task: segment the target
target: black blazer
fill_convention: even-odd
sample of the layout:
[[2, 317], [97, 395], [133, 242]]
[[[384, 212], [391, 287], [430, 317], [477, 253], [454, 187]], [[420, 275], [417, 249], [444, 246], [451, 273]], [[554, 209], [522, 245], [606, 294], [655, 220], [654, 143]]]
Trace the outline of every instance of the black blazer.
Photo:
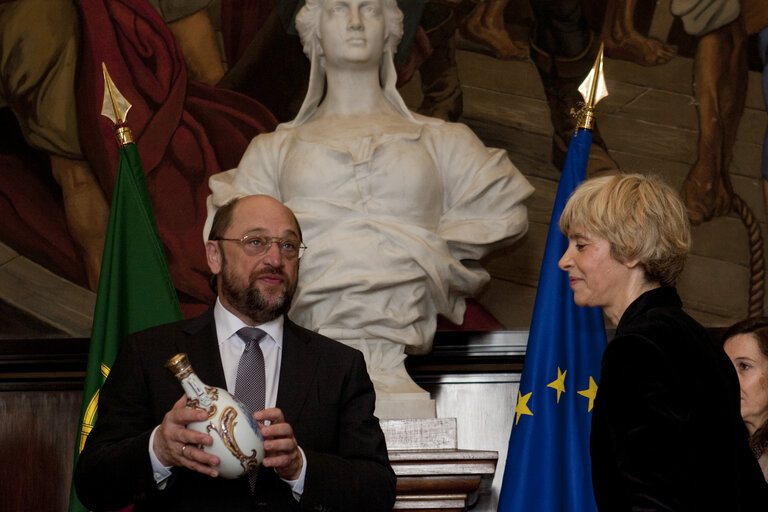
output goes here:
[[748, 446], [748, 435], [740, 415], [740, 390], [735, 370], [720, 346], [703, 327], [682, 311], [682, 304], [674, 288], [663, 287], [645, 293], [630, 305], [619, 322], [614, 340], [609, 343], [603, 357], [600, 381], [593, 411], [591, 438], [593, 486], [599, 511], [609, 512], [634, 511], [764, 511], [768, 505], [765, 480]]
[[183, 393], [181, 386], [164, 364], [174, 353], [185, 352], [199, 378], [208, 385], [227, 388], [217, 343], [213, 314], [210, 310], [196, 319], [159, 326], [128, 337], [100, 393], [98, 419], [79, 458], [75, 474], [76, 491], [82, 503], [93, 510], [114, 510], [133, 503], [135, 512], [150, 510], [177, 511], [288, 511], [299, 510], [334, 511], [363, 511], [392, 510], [395, 494], [395, 477], [388, 460], [385, 442], [378, 420], [373, 414], [375, 395], [361, 352], [298, 326], [286, 318], [277, 402], [306, 455], [307, 468], [304, 492], [299, 503], [271, 468], [261, 468], [255, 494], [251, 495], [247, 479], [228, 480], [208, 477], [182, 468], [175, 468], [165, 490], [158, 491], [153, 476], [148, 450], [150, 434]]

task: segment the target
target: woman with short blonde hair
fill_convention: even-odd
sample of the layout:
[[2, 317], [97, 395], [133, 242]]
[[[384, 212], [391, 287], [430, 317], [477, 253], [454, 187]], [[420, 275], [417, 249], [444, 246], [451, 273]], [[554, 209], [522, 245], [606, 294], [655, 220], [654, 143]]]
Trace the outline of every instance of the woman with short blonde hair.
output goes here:
[[614, 258], [620, 261], [639, 259], [650, 281], [657, 281], [663, 285], [674, 285], [683, 269], [690, 245], [690, 227], [686, 211], [676, 192], [659, 178], [638, 174], [606, 176], [589, 180], [575, 191], [563, 212], [559, 225], [562, 232], [568, 233], [573, 225], [580, 225], [588, 231], [601, 236], [609, 241]]
[[682, 202], [672, 189], [657, 178], [631, 174], [590, 179], [576, 189], [565, 207], [559, 225], [570, 242], [558, 265], [567, 272], [576, 305], [602, 307], [607, 317], [617, 325], [615, 336], [603, 354], [600, 378], [593, 409], [590, 447], [593, 487], [598, 510], [613, 512], [636, 510], [663, 510], [728, 511], [766, 510], [768, 493], [761, 471], [749, 449], [746, 430], [739, 414], [739, 385], [732, 365], [708, 331], [684, 312], [674, 284], [681, 273], [690, 243], [689, 225]]

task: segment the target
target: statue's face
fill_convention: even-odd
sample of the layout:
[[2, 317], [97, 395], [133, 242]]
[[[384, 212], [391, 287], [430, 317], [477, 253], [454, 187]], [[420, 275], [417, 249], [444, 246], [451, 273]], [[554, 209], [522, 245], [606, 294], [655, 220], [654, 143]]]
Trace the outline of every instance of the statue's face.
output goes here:
[[383, 52], [385, 37], [385, 22], [382, 8], [381, 0], [326, 0], [323, 7], [319, 25], [320, 44], [325, 56], [326, 66], [347, 67], [366, 65], [378, 66]]

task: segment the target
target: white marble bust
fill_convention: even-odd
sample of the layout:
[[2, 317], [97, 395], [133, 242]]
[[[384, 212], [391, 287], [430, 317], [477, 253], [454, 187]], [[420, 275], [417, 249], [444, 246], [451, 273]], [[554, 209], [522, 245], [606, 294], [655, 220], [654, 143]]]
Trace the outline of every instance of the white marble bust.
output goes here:
[[255, 193], [272, 195], [292, 209], [300, 222], [308, 248], [301, 262], [300, 278], [290, 315], [298, 323], [363, 351], [379, 398], [392, 393], [424, 392], [409, 378], [403, 365], [405, 353], [427, 353], [431, 348], [438, 313], [460, 325], [465, 311], [465, 298], [475, 295], [490, 278], [476, 261], [491, 250], [515, 241], [527, 231], [527, 211], [522, 202], [534, 190], [509, 160], [504, 150], [486, 148], [467, 126], [413, 114], [397, 92], [393, 53], [402, 34], [402, 15], [394, 0], [308, 0], [295, 21], [312, 68], [308, 92], [297, 118], [253, 139], [237, 168], [211, 177], [206, 235], [215, 209], [234, 197]]

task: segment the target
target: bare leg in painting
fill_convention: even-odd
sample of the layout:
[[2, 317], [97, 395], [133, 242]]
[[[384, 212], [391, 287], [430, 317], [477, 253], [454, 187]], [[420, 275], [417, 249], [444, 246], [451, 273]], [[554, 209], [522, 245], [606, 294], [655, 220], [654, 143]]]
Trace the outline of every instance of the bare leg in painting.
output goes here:
[[605, 45], [605, 53], [607, 57], [625, 60], [644, 66], [651, 66], [666, 63], [678, 53], [676, 46], [666, 44], [656, 39], [643, 36], [634, 29], [634, 13], [637, 0], [609, 0], [606, 4], [606, 12], [602, 30], [602, 40]]
[[732, 186], [728, 175], [737, 130], [744, 107], [747, 79], [746, 30], [742, 16], [732, 22], [701, 37], [695, 59], [694, 84], [699, 116], [699, 147], [697, 160], [684, 181], [681, 194], [689, 213], [692, 224], [698, 224], [730, 212], [731, 206]]
[[211, 85], [217, 84], [225, 74], [221, 55], [218, 49], [214, 28], [207, 10], [202, 9], [186, 17], [167, 23], [181, 50], [186, 64], [189, 77], [195, 80]]
[[88, 163], [81, 160], [71, 160], [51, 154], [50, 159], [52, 172], [62, 191], [65, 214], [70, 233], [83, 256], [89, 288], [95, 291], [98, 287], [99, 274], [101, 269], [102, 255], [106, 235], [109, 213], [109, 208], [100, 186], [94, 176]]

